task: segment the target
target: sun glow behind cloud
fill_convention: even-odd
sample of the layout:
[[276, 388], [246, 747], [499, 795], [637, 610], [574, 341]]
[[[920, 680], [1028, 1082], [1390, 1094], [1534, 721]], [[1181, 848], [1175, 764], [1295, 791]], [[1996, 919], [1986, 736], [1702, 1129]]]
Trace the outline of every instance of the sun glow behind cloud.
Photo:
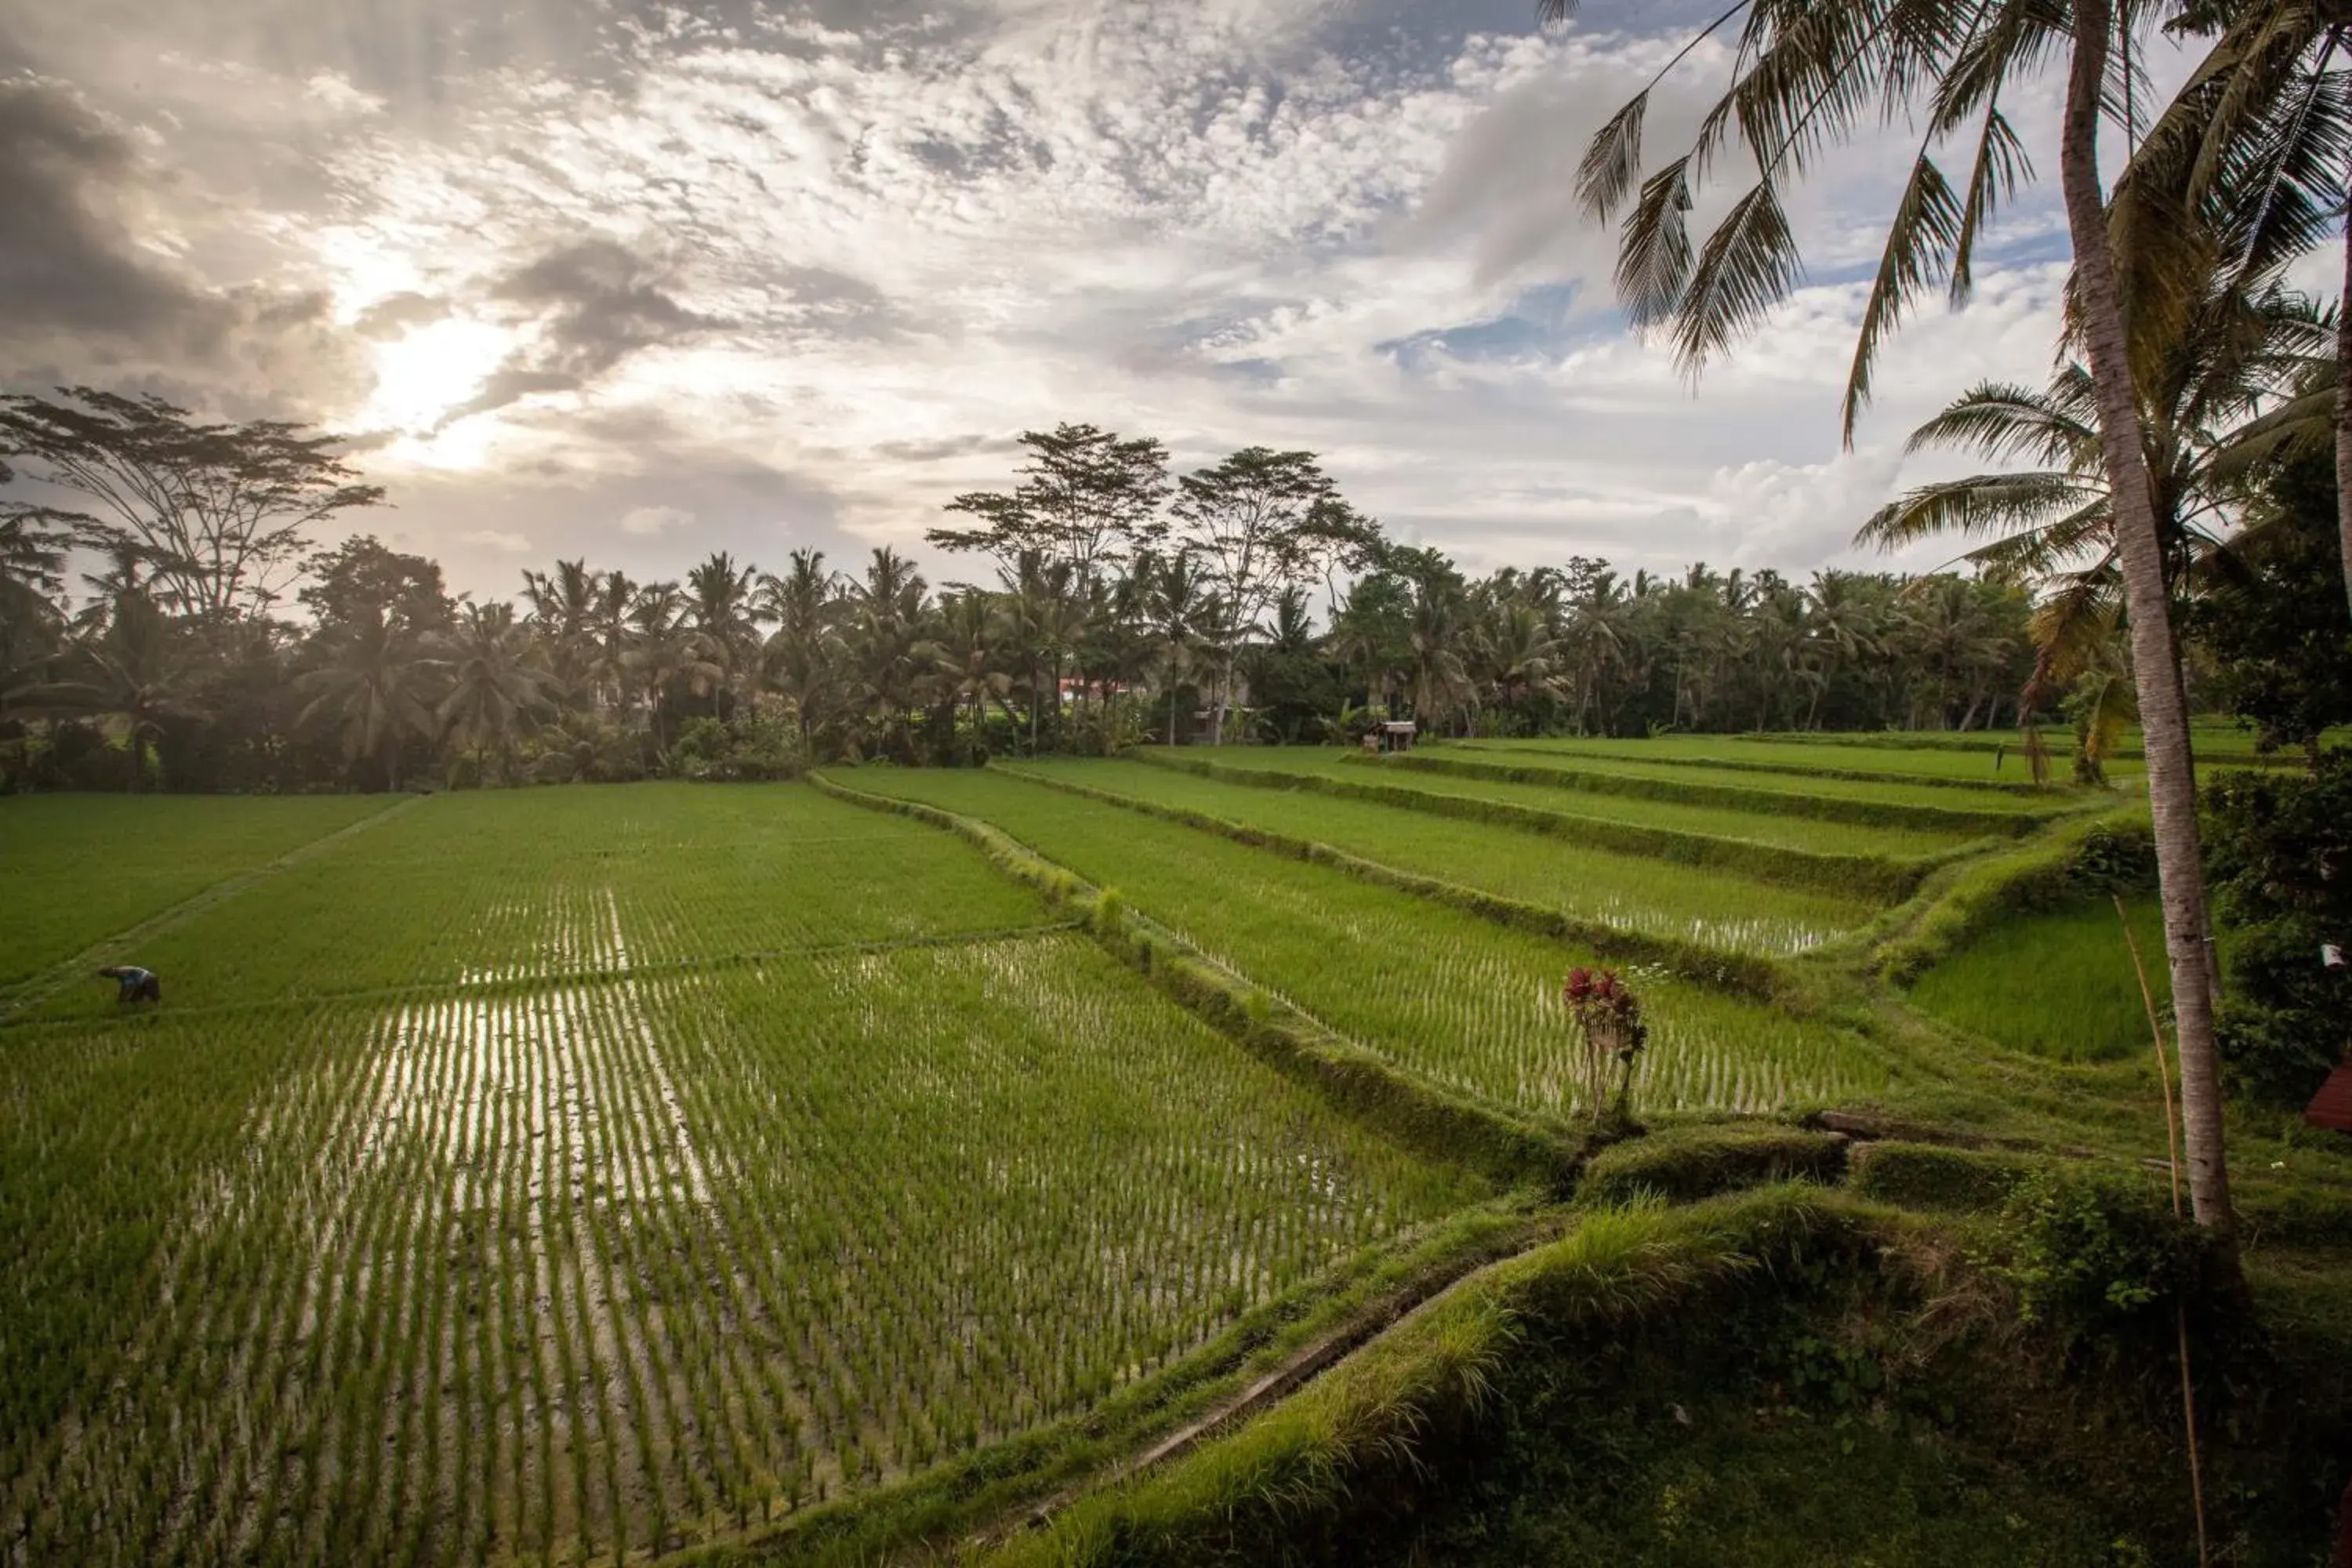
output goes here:
[[362, 428], [396, 430], [410, 437], [429, 438], [445, 417], [477, 394], [514, 348], [517, 335], [509, 329], [478, 321], [452, 318], [415, 328], [395, 340], [378, 345], [373, 353], [374, 391], [355, 419]]
[[[286, 275], [328, 298], [327, 348], [292, 350], [320, 424], [349, 432], [402, 502], [415, 548], [450, 548], [456, 581], [510, 583], [509, 535], [645, 572], [670, 572], [685, 531], [624, 528], [644, 508], [694, 515], [693, 540], [772, 565], [785, 549], [891, 543], [947, 572], [919, 542], [953, 494], [1006, 481], [1013, 433], [1072, 417], [1166, 438], [1185, 468], [1252, 442], [1316, 449], [1358, 506], [1477, 570], [1587, 552], [1663, 569], [1694, 559], [1801, 570], [1849, 557], [1853, 526], [1914, 473], [1900, 436], [1971, 379], [2042, 379], [2058, 321], [2047, 246], [2011, 245], [2055, 210], [2042, 186], [2007, 216], [1965, 314], [1925, 310], [1890, 352], [1858, 452], [1838, 451], [1835, 411], [1855, 319], [1905, 163], [1869, 144], [1834, 150], [1791, 205], [1817, 273], [1754, 341], [1711, 370], [1698, 398], [1656, 347], [1628, 336], [1610, 283], [1614, 234], [1578, 216], [1573, 163], [1593, 125], [1681, 47], [1682, 27], [1628, 0], [1588, 5], [1579, 28], [1538, 34], [1523, 4], [1469, 6], [1414, 8], [1410, 25], [1367, 30], [1387, 0], [960, 0], [957, 5], [835, 0], [615, 0], [629, 23], [573, 55], [434, 65], [430, 82], [333, 62], [279, 79], [241, 63], [210, 143], [267, 150], [304, 178], [255, 193], [257, 225]], [[1703, 45], [1652, 106], [1661, 147], [1685, 141], [1728, 57]], [[2031, 145], [2053, 141], [2055, 88], [2016, 108]], [[258, 83], [283, 89], [282, 136], [251, 112]], [[871, 12], [848, 30], [814, 20]]]

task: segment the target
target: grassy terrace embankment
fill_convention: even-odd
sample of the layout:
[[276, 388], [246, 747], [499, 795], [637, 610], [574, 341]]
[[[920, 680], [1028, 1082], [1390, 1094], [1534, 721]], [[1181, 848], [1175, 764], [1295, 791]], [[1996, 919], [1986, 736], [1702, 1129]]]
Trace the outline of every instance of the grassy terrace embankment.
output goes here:
[[[930, 804], [985, 821], [1097, 886], [1119, 890], [1143, 913], [1173, 928], [1202, 951], [1292, 1001], [1344, 1035], [1432, 1079], [1509, 1106], [1549, 1111], [1573, 1103], [1572, 1075], [1557, 1042], [1566, 1024], [1558, 989], [1565, 968], [1593, 954], [1359, 880], [1339, 870], [1287, 858], [1208, 833], [992, 772], [935, 772], [887, 769], [845, 770], [836, 775], [857, 790]], [[1653, 1105], [1748, 1109], [1879, 1091], [1889, 1080], [1885, 1060], [1851, 1032], [1658, 973], [1643, 977], [1654, 1033], [1644, 1083]]]
[[[1770, 795], [1758, 793], [1748, 805], [1705, 804], [1580, 791], [1567, 784], [1465, 777], [1401, 769], [1340, 748], [1150, 748], [1140, 755], [1147, 761], [1186, 766], [1205, 766], [1337, 782], [1347, 786], [1372, 786], [1520, 805], [1569, 817], [1692, 838], [1750, 844], [1811, 856], [1869, 856], [1898, 860], [1935, 855], [1983, 835], [1983, 829], [1838, 823], [1774, 811]], [[1442, 759], [1454, 753], [1442, 747], [1409, 755]]]
[[1784, 954], [1803, 951], [1867, 922], [1877, 907], [1866, 901], [1575, 844], [1559, 837], [1328, 795], [1268, 790], [1138, 762], [1047, 760], [1004, 764], [1015, 772], [1212, 816], [1257, 830], [1316, 843], [1405, 871], [1463, 885], [1643, 935], [1686, 942], [1729, 953]]
[[1461, 742], [1423, 747], [1382, 760], [1379, 765], [1402, 771], [1454, 772], [1459, 776], [1506, 778], [1590, 794], [1715, 805], [1735, 810], [1794, 815], [1849, 826], [1897, 827], [1963, 838], [2026, 831], [2041, 817], [2084, 803], [2081, 789], [1990, 789], [1947, 779], [1927, 783], [1888, 776], [1876, 779], [1828, 778], [1686, 761], [1662, 762], [1559, 750], [1545, 742]]

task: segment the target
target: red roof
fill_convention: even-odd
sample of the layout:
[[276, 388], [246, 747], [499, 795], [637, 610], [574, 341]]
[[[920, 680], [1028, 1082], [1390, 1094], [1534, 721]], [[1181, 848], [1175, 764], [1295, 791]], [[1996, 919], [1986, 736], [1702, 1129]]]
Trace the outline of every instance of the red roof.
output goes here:
[[2347, 1061], [2334, 1071], [2307, 1107], [2305, 1115], [2306, 1121], [2317, 1125], [2345, 1131], [2352, 1131], [2352, 1061]]

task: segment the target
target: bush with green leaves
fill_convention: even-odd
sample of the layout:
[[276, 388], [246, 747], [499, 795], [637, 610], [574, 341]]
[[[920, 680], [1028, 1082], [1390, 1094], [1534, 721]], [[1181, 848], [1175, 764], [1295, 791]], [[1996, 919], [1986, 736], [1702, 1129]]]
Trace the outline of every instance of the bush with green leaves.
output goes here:
[[2252, 771], [2224, 775], [2210, 787], [2205, 798], [2205, 841], [2220, 915], [2235, 932], [2219, 1033], [2225, 1074], [2233, 1091], [2251, 1100], [2293, 1108], [2305, 1102], [2352, 1046], [2352, 973], [2322, 966], [2323, 943], [2352, 945], [2352, 752], [2336, 750], [2309, 775]]
[[2161, 1342], [2168, 1348], [2173, 1332], [2171, 1308], [2196, 1292], [2201, 1258], [2191, 1227], [2169, 1211], [2160, 1192], [2151, 1181], [2050, 1165], [2029, 1173], [2012, 1187], [1979, 1259], [1993, 1276], [2011, 1287], [2021, 1322], [2053, 1335], [2070, 1348], [2119, 1348], [2129, 1342]]
[[671, 770], [676, 777], [694, 782], [734, 783], [781, 782], [800, 778], [807, 770], [807, 755], [797, 733], [788, 723], [755, 715], [724, 721], [706, 715], [688, 721], [669, 754]]

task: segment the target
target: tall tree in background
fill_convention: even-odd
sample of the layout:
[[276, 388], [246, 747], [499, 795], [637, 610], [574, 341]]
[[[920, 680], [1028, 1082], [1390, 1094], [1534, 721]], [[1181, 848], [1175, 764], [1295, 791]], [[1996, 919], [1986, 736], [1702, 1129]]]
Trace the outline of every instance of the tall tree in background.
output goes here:
[[443, 637], [437, 667], [446, 687], [435, 715], [457, 742], [473, 746], [478, 768], [484, 750], [494, 746], [509, 767], [514, 741], [534, 730], [560, 688], [545, 650], [517, 620], [511, 604], [467, 605], [454, 629]]
[[102, 613], [83, 626], [58, 662], [57, 677], [18, 692], [16, 706], [28, 714], [49, 717], [93, 716], [120, 723], [128, 742], [127, 790], [135, 793], [144, 783], [148, 749], [168, 720], [203, 717], [205, 710], [201, 668], [188, 657], [181, 630], [136, 580], [122, 583], [105, 603]]
[[947, 510], [975, 519], [980, 527], [930, 529], [926, 541], [949, 552], [982, 552], [993, 556], [1001, 570], [1017, 572], [1024, 553], [1068, 569], [1073, 589], [1082, 589], [1156, 544], [1166, 531], [1161, 510], [1170, 492], [1167, 449], [1155, 438], [1124, 438], [1092, 425], [1062, 423], [1050, 432], [1025, 431], [1019, 439], [1028, 454], [1019, 486], [1012, 492], [971, 492], [956, 497]]
[[164, 596], [208, 626], [267, 612], [297, 571], [307, 547], [306, 530], [340, 512], [382, 503], [382, 487], [353, 482], [353, 472], [337, 456], [338, 437], [303, 435], [301, 425], [275, 421], [198, 425], [185, 410], [152, 395], [133, 397], [79, 386], [60, 389], [63, 402], [26, 395], [0, 395], [0, 457], [26, 462], [30, 477], [82, 497], [97, 510], [54, 514], [96, 532], [135, 541], [154, 570]]
[[[2116, 14], [2107, 0], [2077, 0], [2069, 13], [2026, 0], [1859, 0], [1803, 5], [1760, 1], [1725, 12], [1716, 28], [1743, 16], [1733, 82], [1706, 116], [1694, 146], [1643, 178], [1642, 131], [1649, 93], [1640, 92], [1595, 135], [1578, 171], [1586, 210], [1604, 221], [1624, 211], [1616, 279], [1637, 326], [1664, 331], [1680, 363], [1694, 373], [1754, 327], [1796, 286], [1802, 262], [1780, 195], [1825, 147], [1851, 134], [1873, 113], [1887, 119], [1924, 100], [1926, 132], [1893, 221], [1858, 336], [1843, 410], [1847, 439], [1866, 400], [1877, 347], [1931, 282], [1965, 299], [1975, 247], [1993, 212], [2028, 171], [2023, 148], [2000, 105], [2014, 78], [2055, 57], [2070, 64], [2059, 163], [2074, 264], [2073, 306], [2090, 374], [2131, 635], [2174, 990], [2191, 1190], [2198, 1220], [2229, 1243], [2231, 1237], [2194, 786], [2184, 695], [2172, 646], [2160, 542], [2130, 355], [2131, 342], [2096, 163], [2102, 107], [2129, 101], [2132, 63], [2116, 61]], [[1702, 242], [1693, 246], [1687, 218], [1708, 173], [1738, 166], [1728, 150], [1737, 143], [1754, 179]], [[1932, 154], [1940, 142], [1968, 130], [1974, 154], [1963, 189], [1955, 190]], [[1539, 0], [1540, 19], [1563, 21], [1575, 0]]]
[[833, 657], [838, 647], [833, 635], [838, 603], [822, 550], [805, 549], [792, 552], [786, 575], [761, 574], [754, 595], [758, 617], [774, 626], [761, 652], [767, 679], [792, 707], [803, 745], [807, 745], [821, 710]]
[[1182, 479], [1174, 509], [1174, 549], [1196, 560], [1216, 594], [1219, 615], [1207, 637], [1215, 659], [1216, 696], [1213, 705], [1213, 736], [1220, 741], [1232, 700], [1235, 657], [1244, 637], [1253, 634], [1286, 590], [1317, 583], [1332, 558], [1366, 536], [1370, 526], [1349, 509], [1312, 453], [1251, 447]]

